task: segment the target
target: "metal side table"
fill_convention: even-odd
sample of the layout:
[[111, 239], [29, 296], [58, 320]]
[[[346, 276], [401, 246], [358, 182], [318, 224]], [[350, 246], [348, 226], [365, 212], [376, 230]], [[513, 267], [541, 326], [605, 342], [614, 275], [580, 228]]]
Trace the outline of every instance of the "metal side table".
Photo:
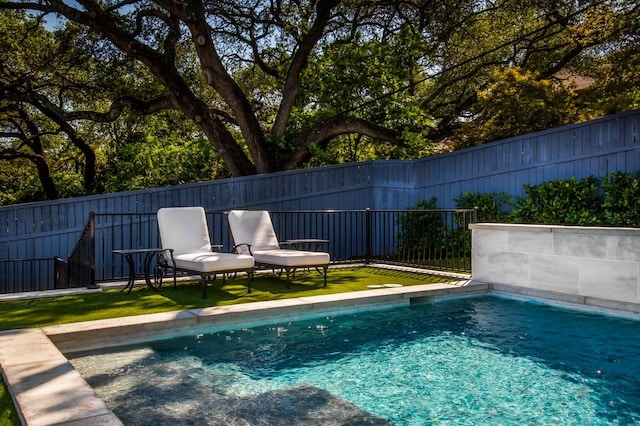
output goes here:
[[[157, 291], [162, 284], [163, 270], [161, 266], [163, 262], [163, 254], [168, 250], [160, 248], [148, 248], [146, 249], [131, 249], [113, 250], [113, 253], [123, 256], [128, 266], [129, 272], [129, 278], [127, 284], [122, 290], [128, 294], [132, 291], [136, 277], [136, 271], [134, 259], [135, 255], [143, 255], [143, 277], [148, 287]], [[155, 263], [152, 268], [152, 263], [155, 258]], [[152, 275], [152, 270], [153, 268], [153, 278]]]

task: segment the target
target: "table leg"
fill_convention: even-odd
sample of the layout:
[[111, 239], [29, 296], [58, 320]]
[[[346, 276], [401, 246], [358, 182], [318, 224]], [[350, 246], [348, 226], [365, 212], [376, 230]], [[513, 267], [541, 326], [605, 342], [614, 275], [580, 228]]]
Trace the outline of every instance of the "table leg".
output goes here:
[[127, 284], [123, 289], [122, 291], [128, 290], [127, 293], [128, 295], [132, 290], [134, 285], [135, 277], [135, 267], [132, 256], [127, 253], [123, 255], [127, 263], [129, 270], [129, 279]]
[[[148, 287], [157, 291], [159, 286], [155, 284], [157, 283], [151, 281], [151, 262], [155, 256], [157, 261], [157, 253], [149, 252], [145, 254], [144, 265], [144, 278], [146, 283]], [[154, 281], [156, 277], [154, 272]]]

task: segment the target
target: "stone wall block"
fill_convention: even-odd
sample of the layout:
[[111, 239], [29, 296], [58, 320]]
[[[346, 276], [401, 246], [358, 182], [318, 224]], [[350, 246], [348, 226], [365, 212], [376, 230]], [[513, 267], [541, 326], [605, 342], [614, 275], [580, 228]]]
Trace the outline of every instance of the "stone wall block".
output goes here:
[[612, 300], [632, 302], [640, 302], [639, 293], [639, 271], [638, 264], [634, 262], [628, 262], [604, 260], [586, 259], [582, 259], [580, 265], [580, 293], [585, 296], [595, 297]]
[[606, 235], [580, 234], [574, 234], [563, 232], [553, 232], [553, 254], [561, 256], [570, 256], [588, 258], [602, 259], [606, 258]]
[[546, 254], [551, 253], [553, 245], [553, 236], [551, 232], [546, 233], [536, 232], [523, 232], [508, 232], [508, 250], [514, 252], [525, 253]]
[[579, 294], [579, 285], [580, 259], [573, 257], [556, 256], [548, 255], [532, 255], [531, 262], [531, 282], [532, 286], [538, 289], [573, 294]]
[[609, 236], [607, 239], [607, 259], [637, 262], [640, 262], [640, 237], [634, 236]]
[[517, 286], [529, 286], [530, 255], [518, 253], [501, 252], [489, 256], [488, 261], [488, 274], [491, 278], [490, 282], [502, 284], [509, 284]]
[[481, 256], [486, 256], [494, 253], [507, 251], [508, 247], [508, 233], [499, 231], [495, 232], [491, 231], [476, 230], [478, 231], [473, 231], [473, 246], [475, 253]]

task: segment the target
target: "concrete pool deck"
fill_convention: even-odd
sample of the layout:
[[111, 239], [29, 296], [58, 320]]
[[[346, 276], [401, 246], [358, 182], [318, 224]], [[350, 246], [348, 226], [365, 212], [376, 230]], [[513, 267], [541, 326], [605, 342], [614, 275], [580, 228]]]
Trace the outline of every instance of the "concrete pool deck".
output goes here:
[[286, 299], [145, 315], [0, 332], [0, 364], [3, 376], [24, 425], [121, 425], [122, 423], [73, 367], [64, 354], [137, 342], [154, 340], [207, 330], [219, 330], [313, 317], [376, 309], [383, 309], [451, 297], [488, 293], [491, 289], [488, 284], [466, 280], [442, 284], [434, 284], [400, 287], [386, 287], [356, 292]]

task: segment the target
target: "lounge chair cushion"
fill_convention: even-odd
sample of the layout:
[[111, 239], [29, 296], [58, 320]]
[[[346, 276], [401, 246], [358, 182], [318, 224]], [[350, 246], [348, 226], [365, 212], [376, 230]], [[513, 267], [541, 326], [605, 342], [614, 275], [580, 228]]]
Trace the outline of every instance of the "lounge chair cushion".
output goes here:
[[244, 254], [249, 254], [249, 250], [245, 243], [250, 245], [250, 252], [255, 259], [256, 263], [274, 266], [281, 266], [286, 268], [327, 266], [330, 261], [329, 253], [299, 250], [281, 249], [268, 211], [255, 211], [233, 210], [228, 213], [229, 223], [235, 243], [240, 244], [238, 251]]
[[228, 271], [251, 270], [254, 266], [254, 258], [250, 256], [225, 253], [211, 252], [195, 252], [193, 253], [186, 253], [175, 255], [175, 253], [173, 258], [177, 268], [203, 273], [208, 273]]
[[255, 258], [256, 263], [270, 265], [275, 265], [289, 268], [304, 267], [324, 266], [328, 265], [330, 261], [330, 257], [328, 253], [322, 252], [303, 251], [282, 249], [274, 250], [252, 250], [253, 257]]
[[[228, 219], [232, 232], [234, 240], [237, 244], [241, 244], [245, 243], [251, 245], [251, 252], [261, 251], [278, 250], [280, 246], [273, 227], [269, 213], [266, 211], [255, 211], [233, 210], [228, 213]], [[249, 249], [245, 244], [238, 247], [238, 253], [249, 254]]]
[[212, 252], [205, 211], [203, 207], [179, 207], [177, 208], [162, 208], [157, 212], [159, 229], [163, 248], [173, 249], [173, 259], [176, 265], [172, 265], [170, 254], [164, 256], [169, 266], [174, 266], [180, 269], [203, 273], [209, 273], [244, 270], [249, 270], [254, 267], [255, 261], [251, 256], [216, 252]]
[[202, 207], [181, 207], [179, 208], [163, 208], [159, 210], [157, 214], [161, 240], [164, 247], [174, 249], [174, 255], [186, 253], [211, 252], [211, 246], [205, 212]]

